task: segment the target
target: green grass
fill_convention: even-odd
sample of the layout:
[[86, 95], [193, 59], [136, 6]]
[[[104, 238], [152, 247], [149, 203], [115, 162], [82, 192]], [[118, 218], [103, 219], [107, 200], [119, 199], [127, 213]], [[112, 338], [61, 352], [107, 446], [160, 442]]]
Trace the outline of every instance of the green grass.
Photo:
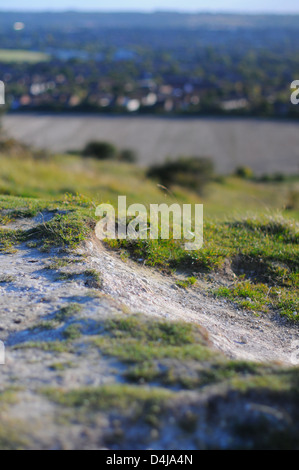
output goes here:
[[140, 314], [135, 316], [125, 317], [121, 317], [114, 319], [105, 321], [105, 327], [107, 331], [112, 331], [115, 336], [120, 337], [129, 335], [130, 337], [134, 337], [141, 340], [147, 339], [153, 341], [162, 341], [164, 344], [172, 346], [178, 346], [198, 342], [202, 344], [206, 344], [207, 338], [205, 331], [200, 328], [181, 322], [150, 321], [143, 321]]
[[100, 289], [102, 286], [102, 281], [100, 273], [99, 274], [96, 270], [90, 269], [89, 270], [85, 270], [84, 273], [83, 273], [86, 278], [85, 285], [91, 288], [98, 289]]
[[28, 63], [33, 64], [41, 62], [49, 61], [49, 56], [43, 53], [24, 50], [6, 49], [0, 49], [0, 63]]
[[17, 394], [18, 389], [12, 388], [11, 388], [0, 392], [0, 408], [2, 409], [8, 406], [9, 405], [16, 403], [18, 401]]
[[[236, 299], [238, 304], [251, 310], [266, 311], [270, 308], [278, 310], [292, 320], [298, 320], [299, 256], [298, 244], [299, 240], [298, 222], [280, 217], [265, 216], [256, 218], [245, 218], [235, 221], [204, 222], [204, 245], [199, 251], [185, 251], [182, 241], [173, 239], [165, 240], [107, 240], [107, 244], [113, 249], [128, 252], [135, 259], [142, 259], [145, 264], [165, 270], [184, 269], [188, 272], [199, 273], [215, 271], [221, 271], [223, 264], [228, 262], [237, 279], [231, 287], [221, 287], [214, 293], [232, 299]], [[197, 281], [193, 275], [185, 280], [175, 282], [178, 286], [186, 288]]]
[[24, 435], [24, 429], [19, 429], [19, 422], [12, 423], [14, 422], [4, 423], [6, 422], [0, 424], [0, 450], [22, 450], [29, 445], [27, 440], [23, 437]]
[[141, 362], [154, 359], [159, 359], [172, 358], [180, 360], [186, 360], [190, 359], [199, 360], [205, 360], [211, 357], [213, 354], [209, 349], [199, 345], [185, 345], [184, 347], [164, 345], [161, 346], [152, 342], [150, 342], [145, 345], [137, 340], [131, 339], [123, 340], [125, 339], [112, 340], [102, 337], [94, 341], [94, 344], [97, 345], [103, 354], [113, 356], [127, 363], [136, 362]]
[[59, 257], [55, 257], [51, 259], [51, 262], [46, 265], [45, 268], [50, 270], [57, 271], [61, 268], [66, 267], [68, 267], [74, 264], [82, 262], [82, 259], [79, 258], [75, 259], [67, 257], [57, 258]]
[[43, 321], [31, 327], [30, 330], [49, 331], [55, 329], [57, 325], [56, 324], [55, 322], [51, 321]]
[[62, 372], [71, 368], [75, 366], [72, 362], [54, 362], [56, 363], [52, 363], [49, 367], [50, 370], [57, 372]]
[[268, 287], [268, 285], [261, 283], [253, 283], [247, 280], [248, 281], [236, 282], [230, 287], [221, 287], [215, 290], [215, 294], [220, 297], [224, 297], [234, 302], [241, 307], [250, 310], [258, 312], [267, 312], [270, 308], [279, 310], [281, 314], [287, 316], [291, 321], [299, 321], [299, 303], [298, 288], [289, 289], [279, 286]]
[[43, 393], [52, 400], [64, 406], [73, 407], [82, 407], [91, 411], [96, 410], [103, 410], [119, 408], [124, 409], [139, 401], [153, 404], [167, 399], [172, 396], [171, 391], [151, 388], [149, 389], [141, 389], [138, 387], [127, 385], [106, 385], [108, 386], [84, 388], [67, 392], [56, 389], [47, 389], [43, 390]]
[[[233, 259], [241, 256], [248, 258], [248, 262], [254, 262], [258, 263], [263, 260], [266, 272], [270, 273], [272, 262], [286, 263], [292, 269], [297, 268], [299, 259], [297, 246], [299, 241], [298, 230], [298, 224], [287, 219], [270, 217], [265, 217], [257, 219], [245, 219], [240, 221], [212, 222], [207, 221], [204, 225], [204, 244], [200, 250], [188, 251], [184, 249], [184, 244], [179, 240], [170, 239], [166, 240], [161, 239], [155, 240], [112, 240], [106, 242], [113, 248], [127, 249], [135, 258], [143, 258], [148, 265], [166, 268], [185, 266], [203, 270], [211, 270], [221, 266], [226, 258]], [[250, 223], [254, 222], [254, 230]]]
[[59, 246], [73, 248], [79, 245], [87, 236], [91, 231], [88, 220], [76, 213], [71, 213], [64, 215], [57, 215], [49, 222], [40, 225], [31, 231], [31, 235], [43, 240], [43, 245], [44, 249], [54, 246]]
[[217, 354], [208, 347], [208, 343], [206, 332], [198, 326], [194, 326], [181, 322], [169, 322], [145, 320], [137, 316], [131, 316], [123, 318], [121, 317], [105, 322], [104, 327], [104, 334], [92, 340], [92, 343], [97, 346], [102, 354], [115, 357], [124, 362], [130, 364], [159, 359], [195, 360], [202, 361], [209, 359]]
[[11, 253], [15, 251], [15, 245], [19, 244], [26, 241], [27, 238], [23, 231], [17, 230], [18, 231], [12, 230], [0, 229], [0, 253], [3, 252], [9, 252]]
[[190, 287], [196, 283], [197, 281], [197, 280], [194, 276], [190, 276], [192, 277], [189, 277], [185, 280], [180, 280], [176, 281], [176, 285], [179, 287], [186, 289], [189, 287]]
[[10, 408], [12, 406], [18, 403], [19, 399], [18, 393], [21, 388], [13, 387], [5, 390], [0, 391], [0, 413], [1, 417], [0, 428], [0, 450], [20, 450], [27, 446], [28, 442], [23, 435], [25, 435], [24, 428], [20, 426], [20, 424], [18, 420], [11, 419], [7, 418], [7, 412]]
[[63, 337], [64, 339], [69, 341], [73, 341], [80, 338], [81, 336], [81, 329], [80, 325], [74, 324], [70, 324], [72, 325], [67, 326], [63, 332]]
[[30, 218], [35, 217], [38, 211], [36, 206], [35, 208], [28, 206], [30, 207], [22, 208], [18, 208], [3, 210], [1, 214], [0, 215], [0, 223], [1, 225], [5, 225], [13, 221], [13, 220], [25, 218]]
[[78, 409], [81, 413], [110, 412], [114, 413], [117, 409], [119, 413], [128, 415], [129, 411], [134, 422], [143, 422], [148, 425], [155, 427], [159, 427], [162, 415], [167, 407], [167, 402], [175, 396], [171, 391], [158, 387], [143, 388], [139, 386], [118, 384], [112, 384], [99, 387], [87, 387], [69, 391], [65, 391], [53, 388], [41, 390], [42, 394], [52, 401], [64, 407], [68, 407], [74, 410]]
[[64, 281], [69, 282], [74, 280], [77, 276], [77, 274], [73, 273], [63, 272], [59, 272], [61, 273], [58, 273], [55, 279], [55, 281]]
[[[12, 251], [15, 246], [23, 242], [33, 242], [32, 247], [39, 247], [46, 252], [55, 247], [62, 247], [68, 249], [72, 249], [78, 246], [81, 242], [85, 240], [92, 229], [92, 221], [87, 210], [78, 210], [73, 205], [68, 214], [61, 214], [57, 213], [49, 222], [42, 223], [33, 228], [26, 231], [0, 228], [0, 251]], [[5, 199], [4, 206], [11, 202], [13, 205], [16, 201]], [[61, 209], [66, 207], [63, 204], [59, 203]], [[39, 206], [46, 206], [45, 201]], [[27, 201], [22, 201], [23, 205]]]
[[129, 367], [124, 374], [127, 380], [133, 383], [159, 383], [163, 386], [174, 386], [184, 390], [198, 390], [206, 386], [210, 386], [215, 384], [228, 383], [235, 378], [241, 379], [247, 377], [258, 376], [269, 372], [266, 367], [245, 361], [226, 361], [210, 357], [209, 361], [192, 361], [188, 360], [181, 363], [174, 361], [147, 361], [143, 363], [137, 363]]
[[94, 345], [98, 347], [101, 354], [113, 357], [127, 365], [127, 369], [123, 373], [125, 379], [132, 383], [158, 385], [165, 387], [178, 387], [183, 390], [198, 390], [203, 387], [218, 384], [231, 384], [234, 379], [239, 380], [241, 384], [251, 378], [255, 379], [279, 373], [279, 368], [273, 365], [264, 365], [239, 360], [229, 360], [211, 348], [205, 330], [196, 325], [180, 322], [170, 322], [153, 320], [140, 315], [123, 316], [104, 321], [104, 329], [101, 335], [90, 340]]
[[[0, 186], [0, 194], [33, 198], [47, 199], [49, 201], [65, 199], [66, 203], [79, 205], [76, 199], [77, 194], [84, 195], [85, 204], [92, 203], [96, 205], [102, 202], [109, 202], [116, 204], [118, 195], [126, 195], [128, 204], [136, 203], [143, 203], [147, 206], [152, 203], [174, 202], [183, 203], [204, 203], [204, 214], [206, 218], [214, 218], [218, 220], [243, 217], [244, 213], [255, 215], [280, 211], [284, 216], [299, 218], [299, 209], [285, 210], [291, 196], [298, 192], [298, 181], [275, 183], [261, 183], [243, 180], [235, 177], [227, 177], [218, 182], [211, 183], [207, 188], [203, 197], [199, 197], [196, 193], [178, 186], [173, 187], [171, 192], [160, 188], [156, 183], [146, 177], [146, 170], [133, 165], [118, 162], [100, 161], [73, 155], [55, 155], [51, 157], [35, 158], [28, 153], [20, 156], [0, 154], [1, 163]], [[67, 192], [69, 197], [64, 198]]]
[[59, 322], [64, 322], [78, 314], [82, 312], [82, 307], [80, 304], [76, 303], [71, 303], [67, 305], [60, 308], [55, 314], [54, 319]]
[[18, 344], [12, 347], [16, 350], [29, 349], [37, 349], [46, 352], [62, 353], [66, 352], [73, 353], [74, 351], [74, 347], [69, 341], [66, 340], [62, 341], [30, 341]]

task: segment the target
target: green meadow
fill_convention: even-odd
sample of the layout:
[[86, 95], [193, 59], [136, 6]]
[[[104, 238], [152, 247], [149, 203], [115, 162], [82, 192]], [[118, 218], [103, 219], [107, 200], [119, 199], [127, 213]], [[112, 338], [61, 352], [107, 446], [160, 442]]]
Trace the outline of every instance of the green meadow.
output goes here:
[[27, 63], [34, 64], [39, 62], [43, 62], [48, 60], [48, 55], [43, 53], [33, 51], [13, 49], [0, 49], [0, 63]]

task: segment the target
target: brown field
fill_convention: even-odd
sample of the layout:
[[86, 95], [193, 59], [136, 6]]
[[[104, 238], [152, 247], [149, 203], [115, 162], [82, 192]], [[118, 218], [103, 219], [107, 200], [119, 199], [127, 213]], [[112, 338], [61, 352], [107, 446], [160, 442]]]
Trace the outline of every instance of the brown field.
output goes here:
[[137, 151], [140, 164], [145, 165], [164, 160], [167, 156], [192, 155], [211, 156], [215, 162], [217, 171], [221, 173], [229, 173], [239, 165], [249, 165], [257, 174], [280, 172], [291, 174], [299, 171], [299, 143], [298, 122], [255, 119], [227, 118], [173, 118], [128, 116], [130, 117], [105, 117], [97, 115], [67, 115], [35, 114], [13, 114], [5, 116], [3, 123], [8, 134], [26, 143], [55, 152], [79, 150], [91, 139], [110, 141], [120, 148], [130, 148]]

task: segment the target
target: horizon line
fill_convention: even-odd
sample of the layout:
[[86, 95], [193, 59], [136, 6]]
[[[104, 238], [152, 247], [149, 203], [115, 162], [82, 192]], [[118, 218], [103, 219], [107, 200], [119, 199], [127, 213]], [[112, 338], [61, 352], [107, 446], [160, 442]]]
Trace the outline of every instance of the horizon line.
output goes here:
[[0, 8], [0, 13], [31, 13], [35, 14], [44, 13], [52, 13], [56, 14], [65, 13], [90, 13], [113, 14], [147, 14], [168, 13], [182, 15], [228, 15], [269, 16], [284, 16], [299, 15], [299, 10], [295, 11], [294, 10], [282, 11], [259, 11], [255, 10], [251, 11], [242, 10], [223, 10], [219, 9], [205, 10], [189, 10], [147, 9], [143, 10], [131, 9], [114, 9], [110, 10], [102, 9], [82, 9], [76, 8], [54, 9], [44, 8], [46, 9], [19, 9], [15, 8], [9, 10]]

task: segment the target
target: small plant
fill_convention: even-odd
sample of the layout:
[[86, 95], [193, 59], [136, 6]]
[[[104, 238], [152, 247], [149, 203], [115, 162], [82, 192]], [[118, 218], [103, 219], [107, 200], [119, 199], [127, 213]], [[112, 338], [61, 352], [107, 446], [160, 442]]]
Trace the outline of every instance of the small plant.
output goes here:
[[32, 330], [49, 331], [55, 328], [56, 325], [55, 322], [48, 321], [44, 321], [31, 327], [31, 331]]
[[52, 220], [44, 224], [39, 225], [30, 232], [30, 236], [35, 236], [43, 240], [42, 250], [47, 252], [53, 247], [60, 246], [71, 249], [79, 245], [87, 236], [90, 230], [90, 226], [88, 225], [88, 221], [79, 216], [78, 214], [71, 213], [62, 215], [60, 214], [56, 215]]
[[63, 322], [76, 315], [80, 313], [82, 309], [81, 305], [77, 303], [72, 303], [63, 307], [55, 314], [54, 319], [60, 322]]
[[7, 275], [3, 274], [5, 275], [0, 275], [0, 284], [13, 282], [15, 281], [15, 277], [11, 275]]
[[0, 252], [13, 253], [17, 251], [14, 247], [14, 245], [18, 244], [26, 240], [26, 234], [19, 230], [6, 230], [0, 229]]
[[123, 262], [126, 262], [127, 261], [129, 257], [129, 253], [125, 251], [120, 253], [120, 257]]
[[72, 367], [73, 365], [73, 363], [69, 362], [61, 363], [63, 362], [57, 362], [59, 363], [54, 363], [49, 366], [50, 370], [57, 371], [57, 372], [61, 372], [67, 369]]
[[194, 285], [197, 281], [197, 279], [196, 278], [192, 276], [193, 277], [189, 277], [185, 280], [180, 280], [176, 281], [176, 285], [179, 287], [186, 289], [191, 286]]
[[81, 335], [81, 330], [80, 325], [75, 324], [71, 324], [66, 328], [65, 329], [62, 334], [63, 334], [64, 339], [65, 339], [70, 341], [78, 339]]
[[92, 288], [96, 288], [100, 289], [102, 286], [102, 280], [100, 274], [95, 270], [89, 269], [91, 270], [85, 270], [83, 274], [87, 278], [85, 284], [88, 287]]
[[69, 259], [67, 258], [54, 258], [51, 262], [51, 263], [46, 265], [45, 268], [46, 269], [55, 271], [60, 269], [60, 268], [68, 266], [70, 263]]
[[69, 281], [73, 280], [76, 276], [76, 274], [72, 273], [64, 272], [60, 272], [56, 277], [56, 281]]
[[39, 245], [40, 244], [36, 241], [28, 241], [30, 242], [26, 242], [28, 243], [26, 244], [28, 248], [37, 248]]

